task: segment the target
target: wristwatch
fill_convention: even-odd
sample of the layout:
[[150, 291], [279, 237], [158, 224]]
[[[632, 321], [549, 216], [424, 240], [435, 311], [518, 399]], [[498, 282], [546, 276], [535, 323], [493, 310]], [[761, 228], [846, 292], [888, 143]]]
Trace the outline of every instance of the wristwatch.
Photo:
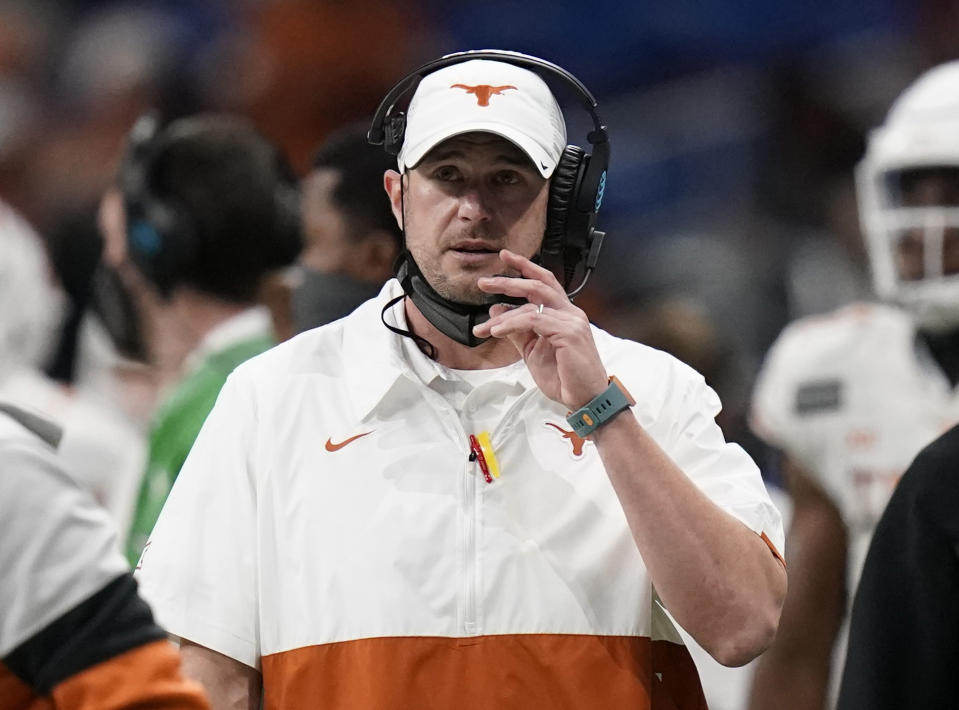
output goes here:
[[608, 388], [582, 407], [567, 416], [567, 421], [579, 437], [584, 438], [611, 419], [621, 411], [635, 405], [635, 401], [623, 384], [614, 376], [610, 376]]

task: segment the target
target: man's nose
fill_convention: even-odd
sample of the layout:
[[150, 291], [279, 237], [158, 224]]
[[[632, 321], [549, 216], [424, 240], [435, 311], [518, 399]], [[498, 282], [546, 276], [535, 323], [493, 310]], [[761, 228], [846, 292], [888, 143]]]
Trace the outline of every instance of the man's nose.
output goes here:
[[476, 187], [472, 187], [463, 191], [460, 196], [459, 205], [459, 218], [468, 221], [487, 221], [491, 218], [491, 214], [488, 196], [482, 189]]

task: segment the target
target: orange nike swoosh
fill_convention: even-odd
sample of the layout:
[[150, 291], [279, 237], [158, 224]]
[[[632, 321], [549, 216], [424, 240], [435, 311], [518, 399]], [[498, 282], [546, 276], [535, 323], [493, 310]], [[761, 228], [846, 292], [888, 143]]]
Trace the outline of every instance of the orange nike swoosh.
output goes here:
[[335, 452], [354, 441], [358, 439], [373, 433], [373, 429], [371, 431], [359, 434], [346, 439], [344, 441], [337, 443], [333, 443], [329, 437], [325, 445], [326, 450], [330, 452]]

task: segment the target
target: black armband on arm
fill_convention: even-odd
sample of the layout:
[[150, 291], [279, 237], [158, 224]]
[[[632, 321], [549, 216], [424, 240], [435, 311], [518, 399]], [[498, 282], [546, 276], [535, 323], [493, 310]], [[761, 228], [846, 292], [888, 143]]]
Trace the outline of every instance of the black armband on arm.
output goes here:
[[130, 573], [117, 578], [18, 646], [2, 660], [4, 665], [40, 695], [48, 695], [56, 685], [75, 674], [136, 647], [165, 637], [165, 633], [155, 624], [149, 607], [137, 593], [137, 584]]

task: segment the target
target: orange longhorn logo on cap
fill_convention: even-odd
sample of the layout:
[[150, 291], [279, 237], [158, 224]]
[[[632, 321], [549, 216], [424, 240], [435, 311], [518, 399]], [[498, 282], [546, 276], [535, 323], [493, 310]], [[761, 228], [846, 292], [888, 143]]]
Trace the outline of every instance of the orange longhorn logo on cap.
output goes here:
[[518, 90], [515, 86], [510, 85], [496, 86], [484, 85], [470, 86], [463, 84], [453, 84], [449, 88], [461, 88], [469, 94], [475, 95], [479, 106], [484, 107], [489, 106], [489, 102], [492, 95], [499, 95], [509, 89]]

